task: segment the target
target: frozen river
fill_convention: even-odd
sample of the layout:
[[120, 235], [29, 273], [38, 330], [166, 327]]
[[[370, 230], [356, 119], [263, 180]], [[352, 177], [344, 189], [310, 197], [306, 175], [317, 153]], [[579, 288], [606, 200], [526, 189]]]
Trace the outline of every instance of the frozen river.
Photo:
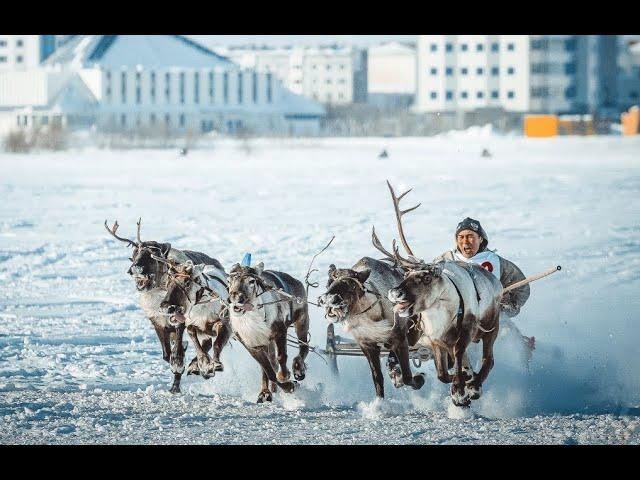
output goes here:
[[[537, 140], [514, 137], [454, 134], [429, 139], [356, 139], [220, 141], [214, 148], [193, 150], [184, 158], [172, 150], [103, 151], [88, 150], [24, 155], [0, 154], [0, 418], [0, 443], [293, 443], [297, 444], [446, 443], [640, 443], [640, 207], [640, 138], [602, 137]], [[254, 261], [303, 279], [311, 258], [336, 234], [334, 244], [316, 260], [315, 280], [324, 285], [329, 263], [348, 268], [364, 255], [379, 257], [370, 240], [372, 224], [386, 246], [397, 233], [385, 178], [399, 191], [413, 187], [405, 205], [423, 204], [405, 217], [405, 231], [416, 255], [429, 260], [451, 247], [456, 224], [467, 215], [480, 220], [499, 254], [515, 262], [529, 276], [560, 263], [562, 271], [531, 285], [532, 296], [515, 321], [521, 332], [538, 340], [529, 369], [523, 365], [514, 337], [505, 331], [496, 344], [496, 365], [485, 384], [483, 398], [463, 413], [449, 404], [448, 387], [437, 382], [432, 364], [420, 366], [428, 381], [421, 391], [395, 390], [386, 378], [386, 400], [377, 402], [365, 358], [339, 358], [340, 375], [335, 379], [321, 358], [310, 353], [308, 376], [293, 395], [277, 394], [272, 405], [255, 405], [260, 377], [258, 366], [239, 343], [231, 342], [222, 355], [226, 370], [210, 380], [184, 376], [181, 395], [168, 394], [172, 375], [162, 357], [156, 335], [139, 307], [133, 281], [127, 276], [129, 249], [106, 234], [102, 222], [118, 218], [121, 235], [134, 237], [137, 218], [142, 217], [142, 239], [171, 242], [174, 247], [203, 251], [220, 260], [227, 269], [251, 251]], [[310, 305], [312, 344], [323, 348], [326, 322], [319, 308]], [[490, 150], [492, 158], [480, 158], [483, 147]], [[323, 291], [320, 287], [309, 292], [313, 300]], [[384, 147], [390, 157], [377, 158]]]

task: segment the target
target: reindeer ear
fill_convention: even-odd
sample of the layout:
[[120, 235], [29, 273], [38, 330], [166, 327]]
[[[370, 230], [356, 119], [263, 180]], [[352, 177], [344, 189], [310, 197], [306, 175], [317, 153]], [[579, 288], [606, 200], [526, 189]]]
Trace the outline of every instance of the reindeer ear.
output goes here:
[[329, 267], [328, 272], [329, 277], [333, 277], [333, 273], [334, 274], [336, 270], [336, 266], [333, 264], [332, 263]]
[[357, 276], [359, 281], [362, 283], [363, 283], [368, 279], [371, 272], [371, 269], [367, 269], [357, 272]]
[[192, 261], [191, 260], [187, 260], [183, 265], [185, 270], [187, 273], [191, 273], [194, 269], [194, 265]]
[[261, 275], [264, 269], [264, 264], [265, 263], [261, 262], [255, 266], [254, 269], [255, 270], [257, 275]]
[[242, 268], [240, 265], [241, 264], [236, 263], [231, 267], [229, 272], [230, 274], [234, 274], [240, 272]]
[[206, 265], [204, 264], [196, 264], [198, 265], [194, 265], [192, 271], [194, 274], [199, 275], [205, 270]]

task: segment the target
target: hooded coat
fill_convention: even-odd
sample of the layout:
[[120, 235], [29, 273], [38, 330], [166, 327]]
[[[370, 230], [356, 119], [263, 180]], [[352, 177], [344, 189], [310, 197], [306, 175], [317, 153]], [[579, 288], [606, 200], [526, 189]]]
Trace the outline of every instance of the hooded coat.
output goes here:
[[[526, 302], [530, 295], [530, 287], [528, 284], [508, 292], [503, 295], [501, 303], [501, 309], [509, 317], [515, 317], [519, 313], [521, 308]], [[500, 274], [499, 278], [502, 285], [506, 287], [526, 278], [520, 269], [512, 262], [496, 254], [500, 261]], [[449, 261], [456, 261], [455, 252], [461, 253], [458, 249], [455, 240], [459, 231], [465, 229], [463, 224], [468, 220], [473, 221], [472, 219], [466, 219], [458, 226], [454, 239], [454, 243], [456, 247], [452, 250], [447, 251], [434, 259], [433, 263]], [[476, 222], [478, 227], [469, 229], [476, 231], [483, 238], [478, 253], [488, 251], [487, 247], [489, 242], [488, 237], [478, 222]]]

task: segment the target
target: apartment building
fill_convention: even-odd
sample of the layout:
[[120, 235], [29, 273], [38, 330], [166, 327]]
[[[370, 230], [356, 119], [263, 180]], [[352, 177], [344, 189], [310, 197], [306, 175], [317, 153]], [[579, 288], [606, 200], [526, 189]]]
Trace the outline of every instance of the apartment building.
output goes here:
[[416, 50], [415, 45], [396, 42], [390, 42], [379, 45], [373, 46], [368, 49], [368, 64], [367, 68], [368, 78], [368, 103], [379, 107], [398, 108], [407, 107], [413, 103], [416, 89]]

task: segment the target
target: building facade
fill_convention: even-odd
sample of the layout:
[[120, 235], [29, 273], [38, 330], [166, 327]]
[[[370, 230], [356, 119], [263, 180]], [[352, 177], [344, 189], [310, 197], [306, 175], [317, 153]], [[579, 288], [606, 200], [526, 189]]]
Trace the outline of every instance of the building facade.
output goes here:
[[242, 67], [264, 73], [271, 73], [281, 80], [285, 87], [295, 93], [328, 105], [340, 105], [365, 102], [367, 94], [367, 51], [353, 47], [295, 47], [273, 48], [252, 46], [248, 47], [218, 48], [216, 52], [228, 58]]
[[56, 35], [0, 35], [0, 72], [7, 71], [19, 71], [37, 67], [43, 61], [56, 50]]
[[438, 35], [436, 36], [419, 36], [417, 54], [417, 84], [415, 110], [426, 112], [473, 110], [487, 108], [497, 108], [515, 112], [564, 113], [613, 112], [620, 108], [618, 56], [618, 37], [603, 35], [578, 36], [573, 35]]
[[407, 108], [413, 103], [416, 89], [416, 49], [414, 45], [394, 42], [370, 47], [368, 51], [368, 64], [367, 68], [368, 80], [368, 103], [382, 108]]
[[324, 111], [319, 104], [287, 90], [272, 73], [245, 69], [182, 36], [76, 36], [55, 52], [38, 68], [22, 72], [8, 72], [0, 75], [0, 112], [4, 112], [4, 127], [30, 127], [58, 122], [73, 128], [95, 127], [103, 132], [135, 131], [153, 133], [204, 133], [212, 131], [233, 134], [244, 132], [267, 134], [317, 134]]

